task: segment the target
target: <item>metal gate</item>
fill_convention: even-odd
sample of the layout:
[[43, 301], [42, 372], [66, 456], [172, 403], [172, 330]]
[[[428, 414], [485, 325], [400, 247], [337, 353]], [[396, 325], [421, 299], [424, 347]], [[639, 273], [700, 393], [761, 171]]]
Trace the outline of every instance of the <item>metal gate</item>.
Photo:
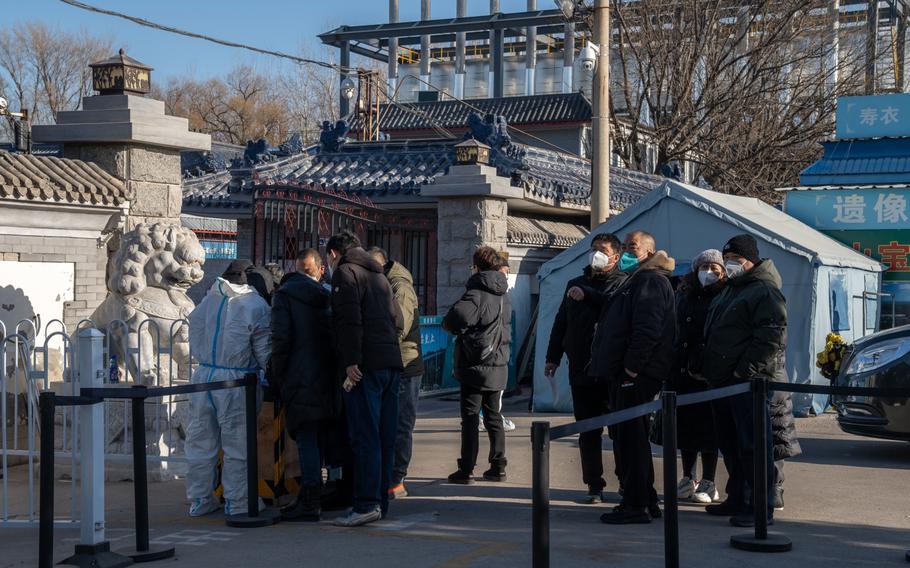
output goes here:
[[[37, 487], [40, 432], [38, 410], [38, 396], [43, 391], [52, 390], [58, 394], [77, 396], [78, 392], [76, 335], [80, 330], [97, 327], [91, 320], [81, 320], [72, 336], [63, 321], [53, 320], [42, 329], [39, 318], [20, 321], [10, 334], [0, 321], [0, 472], [0, 526], [38, 526]], [[141, 341], [136, 348], [127, 343], [128, 326], [123, 320], [114, 320], [104, 330], [103, 360], [108, 363], [104, 373], [104, 384], [124, 382], [142, 384], [142, 368], [154, 368], [154, 386], [170, 386], [187, 382], [191, 370], [192, 354], [185, 375], [181, 376], [169, 339], [178, 335], [186, 320], [175, 321], [168, 330], [159, 330], [154, 321], [142, 322], [137, 332], [152, 334], [152, 352], [143, 352]], [[146, 418], [153, 424], [149, 430], [148, 461], [160, 463], [162, 476], [168, 474], [186, 461], [180, 432], [188, 412], [188, 397], [167, 397], [146, 403]], [[78, 526], [79, 484], [78, 409], [74, 406], [58, 407], [55, 419], [55, 468], [70, 484], [69, 509], [58, 507], [57, 525]], [[124, 464], [124, 472], [131, 472], [132, 456], [131, 415], [130, 400], [105, 401], [105, 458], [109, 464]]]
[[385, 249], [393, 259], [402, 263], [412, 274], [420, 301], [421, 314], [435, 314], [436, 264], [436, 217], [434, 213], [407, 211], [394, 211], [379, 207], [367, 199], [313, 185], [274, 183], [259, 186], [254, 189], [254, 218], [253, 257], [256, 264], [277, 263], [287, 271], [293, 270], [298, 252], [310, 247], [324, 253], [324, 247], [329, 237], [344, 229], [354, 231], [366, 246], [379, 246]]

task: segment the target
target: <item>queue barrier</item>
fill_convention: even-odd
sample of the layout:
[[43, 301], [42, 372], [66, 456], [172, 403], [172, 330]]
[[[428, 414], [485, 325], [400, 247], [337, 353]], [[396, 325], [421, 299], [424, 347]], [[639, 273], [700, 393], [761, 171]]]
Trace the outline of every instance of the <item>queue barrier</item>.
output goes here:
[[[39, 394], [40, 434], [40, 465], [39, 568], [51, 568], [53, 564], [54, 536], [54, 415], [58, 406], [95, 406], [109, 399], [124, 399], [132, 401], [134, 486], [136, 540], [135, 549], [122, 554], [112, 553], [108, 542], [76, 545], [76, 554], [63, 562], [77, 565], [115, 567], [170, 558], [176, 553], [174, 547], [151, 549], [149, 539], [147, 463], [145, 433], [145, 400], [151, 398], [238, 388], [245, 388], [248, 509], [246, 514], [226, 517], [226, 524], [231, 527], [246, 528], [267, 526], [278, 522], [278, 515], [270, 511], [259, 512], [257, 449], [257, 394], [258, 376], [251, 372], [242, 379], [165, 387], [148, 387], [141, 385], [81, 388], [79, 396], [58, 396], [50, 390]], [[103, 453], [102, 465], [99, 473], [103, 492]]]
[[[679, 549], [677, 486], [677, 446], [676, 411], [678, 407], [716, 400], [751, 392], [753, 400], [754, 458], [753, 503], [767, 503], [767, 426], [769, 419], [768, 396], [770, 392], [784, 392], [849, 396], [910, 397], [910, 388], [887, 388], [847, 387], [773, 382], [766, 377], [757, 377], [749, 382], [678, 396], [674, 391], [662, 391], [659, 399], [630, 408], [551, 428], [548, 421], [533, 421], [531, 432], [532, 456], [532, 567], [537, 568], [548, 568], [550, 564], [549, 485], [549, 442], [579, 433], [606, 427], [645, 416], [658, 410], [662, 411], [664, 498], [664, 556], [666, 568], [680, 568]], [[754, 533], [732, 536], [730, 542], [733, 547], [750, 552], [785, 552], [792, 549], [792, 542], [784, 535], [768, 532], [766, 507], [753, 507], [755, 514]], [[910, 563], [910, 550], [905, 558]]]

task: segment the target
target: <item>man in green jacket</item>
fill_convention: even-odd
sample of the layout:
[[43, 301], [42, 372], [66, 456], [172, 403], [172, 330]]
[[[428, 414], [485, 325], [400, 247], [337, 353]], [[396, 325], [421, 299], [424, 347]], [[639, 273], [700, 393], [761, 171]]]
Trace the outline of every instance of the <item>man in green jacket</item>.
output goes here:
[[[784, 355], [786, 344], [787, 311], [785, 299], [781, 291], [781, 278], [772, 260], [760, 258], [756, 241], [751, 235], [745, 234], [731, 238], [723, 248], [725, 269], [729, 279], [727, 287], [712, 303], [705, 327], [706, 341], [702, 373], [714, 387], [746, 382], [757, 377], [785, 380]], [[754, 525], [752, 491], [754, 484], [754, 441], [752, 393], [746, 393], [716, 401], [715, 410], [719, 443], [730, 478], [727, 488], [727, 501], [706, 507], [709, 514], [732, 516], [730, 522], [735, 526], [745, 527]], [[768, 501], [767, 505], [769, 524], [773, 523], [773, 462], [771, 425], [767, 424]]]
[[403, 331], [399, 338], [403, 369], [400, 380], [399, 395], [399, 414], [395, 446], [395, 455], [391, 481], [389, 488], [389, 498], [393, 499], [406, 497], [408, 493], [404, 483], [412, 453], [413, 441], [413, 430], [415, 425], [420, 388], [424, 371], [419, 324], [418, 298], [411, 273], [401, 264], [390, 259], [387, 252], [379, 247], [372, 247], [368, 252], [383, 266], [385, 274], [388, 279], [396, 301], [401, 309], [404, 319]]

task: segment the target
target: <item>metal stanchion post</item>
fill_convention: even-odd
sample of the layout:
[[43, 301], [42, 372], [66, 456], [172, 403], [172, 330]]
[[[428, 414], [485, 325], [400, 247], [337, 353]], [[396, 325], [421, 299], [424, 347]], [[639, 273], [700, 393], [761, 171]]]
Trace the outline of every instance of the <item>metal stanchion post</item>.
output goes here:
[[532, 423], [531, 435], [532, 449], [532, 568], [549, 568], [549, 456], [550, 426], [549, 422], [537, 421]]
[[678, 506], [676, 457], [677, 453], [677, 393], [673, 391], [664, 391], [661, 396], [662, 402], [662, 419], [664, 495], [664, 532], [665, 566], [669, 568], [680, 568], [679, 551]]
[[792, 542], [785, 535], [769, 533], [767, 529], [768, 515], [768, 446], [769, 442], [767, 432], [769, 420], [768, 395], [768, 380], [765, 376], [752, 379], [753, 413], [753, 458], [754, 464], [751, 502], [755, 513], [755, 533], [730, 537], [733, 548], [756, 552], [784, 552], [792, 550]]
[[136, 545], [135, 550], [118, 551], [119, 553], [128, 556], [136, 563], [150, 562], [173, 557], [175, 553], [175, 547], [157, 547], [151, 550], [149, 541], [148, 492], [145, 420], [145, 397], [132, 399], [132, 431], [134, 478], [134, 498], [136, 522]]
[[245, 387], [246, 423], [247, 471], [248, 510], [246, 515], [241, 514], [228, 516], [226, 522], [228, 526], [240, 528], [250, 528], [266, 526], [276, 524], [280, 518], [279, 512], [274, 510], [259, 511], [258, 479], [257, 408], [257, 392], [258, 374], [247, 374], [247, 383]]
[[55, 396], [53, 392], [41, 392], [39, 396], [40, 444], [39, 503], [39, 568], [52, 568], [53, 564], [54, 538], [54, 428]]

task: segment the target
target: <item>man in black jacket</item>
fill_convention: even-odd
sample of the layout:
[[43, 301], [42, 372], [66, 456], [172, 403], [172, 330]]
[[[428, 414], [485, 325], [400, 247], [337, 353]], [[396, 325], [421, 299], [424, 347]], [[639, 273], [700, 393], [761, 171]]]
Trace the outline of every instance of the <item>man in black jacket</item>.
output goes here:
[[335, 525], [350, 527], [363, 525], [380, 519], [388, 511], [388, 492], [392, 471], [397, 424], [399, 379], [402, 361], [398, 338], [403, 328], [403, 317], [381, 266], [360, 245], [359, 239], [351, 232], [345, 231], [329, 239], [326, 248], [332, 272], [332, 303], [333, 319], [340, 362], [346, 377], [344, 398], [354, 459], [354, 506], [349, 514], [336, 520]]
[[[582, 420], [606, 414], [608, 394], [605, 377], [591, 377], [587, 373], [595, 327], [600, 316], [601, 297], [610, 295], [628, 276], [617, 268], [622, 245], [614, 234], [604, 233], [593, 236], [588, 264], [582, 275], [569, 281], [551, 331], [544, 372], [545, 376], [553, 378], [564, 354], [568, 357], [569, 375], [575, 420]], [[588, 486], [587, 503], [603, 502], [602, 493], [606, 485], [603, 475], [602, 448], [603, 428], [581, 433], [579, 439], [583, 481]]]
[[278, 390], [286, 412], [287, 430], [297, 443], [301, 474], [301, 487], [296, 503], [282, 510], [282, 520], [319, 522], [322, 485], [323, 439], [332, 421], [339, 415], [341, 404], [341, 381], [334, 355], [333, 336], [331, 326], [330, 294], [317, 280], [304, 272], [305, 264], [310, 263], [322, 264], [320, 257], [307, 250], [297, 260], [297, 272], [291, 273], [274, 293], [272, 304], [272, 332], [271, 381]]
[[[589, 374], [608, 378], [612, 410], [621, 410], [652, 401], [661, 388], [662, 381], [667, 377], [672, 361], [676, 329], [675, 298], [669, 279], [676, 262], [663, 251], [657, 251], [653, 236], [643, 231], [635, 231], [626, 236], [620, 266], [632, 274], [616, 291], [605, 307], [605, 312], [595, 333]], [[647, 416], [617, 424], [614, 449], [621, 467], [623, 494], [622, 502], [614, 511], [601, 516], [602, 522], [610, 524], [649, 523], [652, 517], [660, 516], [654, 484], [654, 472], [648, 435], [650, 422]]]

